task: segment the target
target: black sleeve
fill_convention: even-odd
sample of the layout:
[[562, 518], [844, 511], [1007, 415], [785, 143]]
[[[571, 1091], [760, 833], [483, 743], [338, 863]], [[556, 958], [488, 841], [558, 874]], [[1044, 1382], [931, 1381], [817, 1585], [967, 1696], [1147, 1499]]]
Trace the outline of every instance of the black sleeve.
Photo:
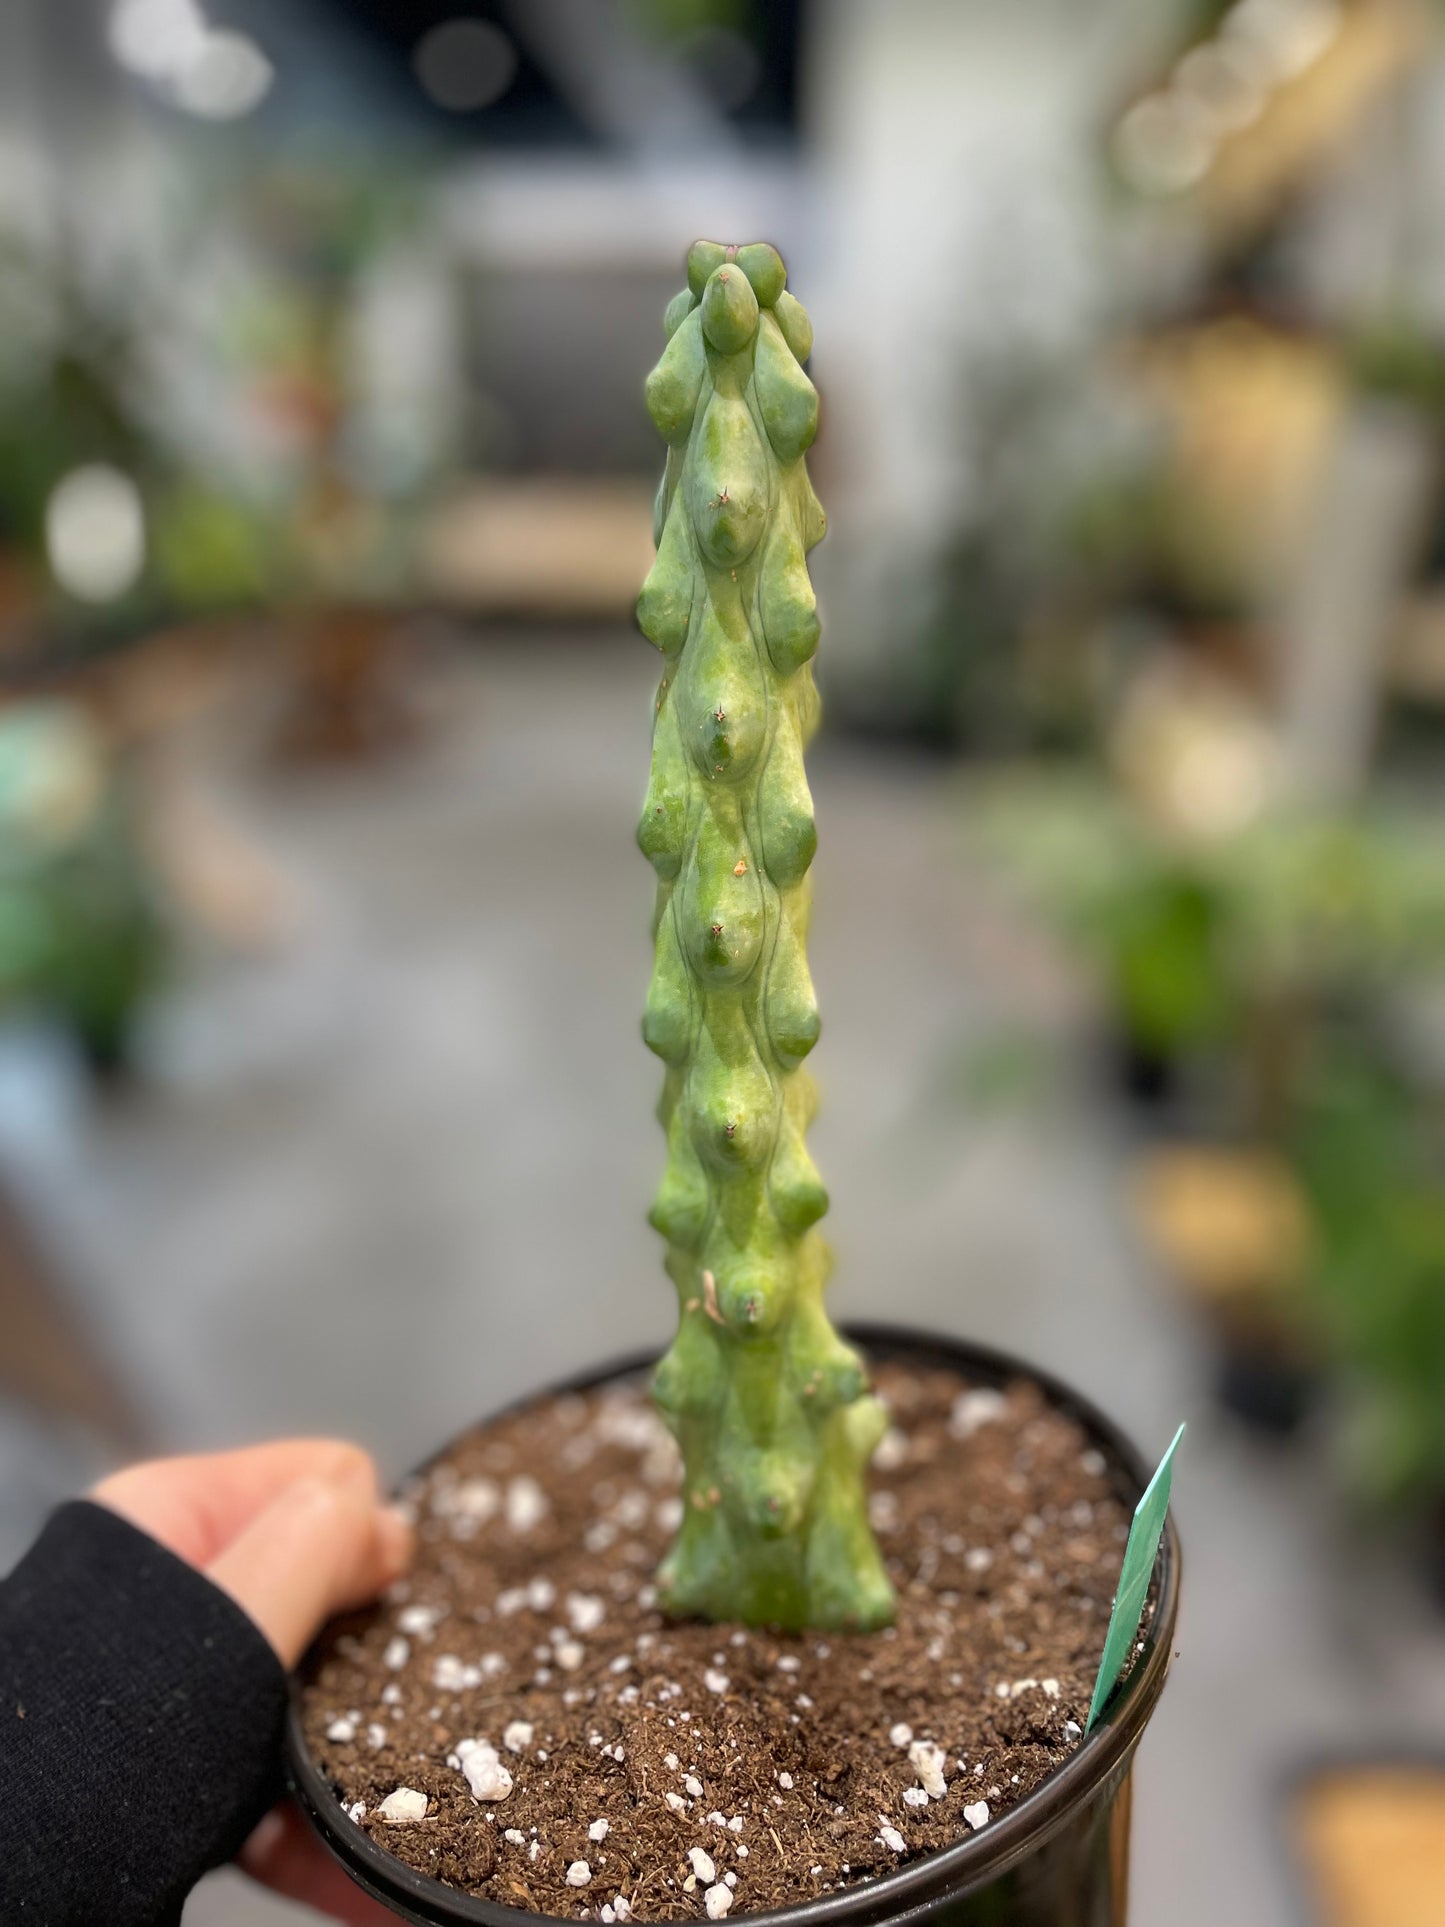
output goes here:
[[160, 1927], [178, 1921], [184, 1897], [203, 1872], [231, 1857], [279, 1791], [280, 1742], [286, 1699], [285, 1674], [265, 1638], [229, 1596], [141, 1531], [100, 1506], [78, 1501], [58, 1509], [31, 1550], [0, 1588], [0, 1921], [9, 1927]]

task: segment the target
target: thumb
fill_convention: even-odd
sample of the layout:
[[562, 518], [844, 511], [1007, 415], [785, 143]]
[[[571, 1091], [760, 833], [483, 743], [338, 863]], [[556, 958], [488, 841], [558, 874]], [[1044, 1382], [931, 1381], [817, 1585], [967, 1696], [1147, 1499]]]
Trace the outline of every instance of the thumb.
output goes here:
[[412, 1551], [412, 1532], [396, 1511], [378, 1504], [367, 1480], [333, 1483], [308, 1477], [282, 1490], [207, 1567], [208, 1576], [237, 1602], [264, 1634], [288, 1670], [295, 1664], [326, 1620], [335, 1613], [366, 1603], [403, 1571]]

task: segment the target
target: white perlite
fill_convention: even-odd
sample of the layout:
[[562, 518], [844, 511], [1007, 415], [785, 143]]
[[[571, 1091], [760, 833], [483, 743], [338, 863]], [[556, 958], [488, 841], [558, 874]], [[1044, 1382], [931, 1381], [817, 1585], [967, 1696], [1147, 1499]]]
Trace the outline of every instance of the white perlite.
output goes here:
[[727, 1884], [719, 1883], [709, 1887], [704, 1896], [705, 1909], [708, 1917], [713, 1920], [719, 1920], [726, 1916], [732, 1904], [733, 1895]]
[[445, 1505], [440, 1497], [435, 1501], [435, 1510], [462, 1516], [478, 1524], [485, 1523], [497, 1510], [500, 1503], [500, 1495], [497, 1485], [492, 1480], [478, 1477], [464, 1481], [448, 1495]]
[[478, 1801], [502, 1801], [513, 1791], [513, 1780], [510, 1771], [501, 1763], [496, 1750], [489, 1742], [468, 1738], [459, 1743], [456, 1749], [456, 1757], [473, 1795]]
[[511, 1844], [519, 1846], [526, 1844], [526, 1836], [519, 1828], [509, 1828], [504, 1831], [504, 1839]]
[[664, 1796], [666, 1804], [673, 1810], [677, 1812], [685, 1811], [686, 1803], [682, 1796], [674, 1791], [668, 1790]]
[[565, 1873], [566, 1885], [579, 1888], [589, 1884], [592, 1877], [591, 1866], [586, 1860], [577, 1860], [570, 1864]]
[[412, 1824], [425, 1818], [428, 1806], [427, 1794], [411, 1788], [403, 1786], [397, 1788], [382, 1801], [377, 1809], [379, 1816], [388, 1825]]
[[987, 1802], [981, 1801], [974, 1804], [966, 1805], [963, 1810], [965, 1821], [972, 1830], [979, 1830], [988, 1824], [990, 1817], [990, 1810]]
[[345, 1718], [337, 1718], [330, 1723], [326, 1729], [326, 1739], [341, 1744], [349, 1743], [355, 1738], [356, 1726], [352, 1720]]
[[528, 1532], [547, 1515], [549, 1508], [546, 1496], [537, 1481], [526, 1474], [510, 1480], [506, 1494], [505, 1509], [506, 1523], [514, 1532]]
[[397, 1615], [397, 1625], [400, 1633], [423, 1638], [430, 1637], [443, 1614], [443, 1608], [419, 1604], [406, 1607]]
[[716, 1867], [713, 1858], [701, 1846], [694, 1846], [688, 1850], [687, 1856], [699, 1881], [710, 1884], [716, 1880]]
[[595, 1631], [602, 1625], [606, 1612], [605, 1602], [598, 1596], [576, 1593], [570, 1593], [566, 1602], [566, 1612], [573, 1631], [581, 1636]]
[[600, 1842], [605, 1839], [610, 1829], [610, 1822], [604, 1817], [600, 1817], [591, 1823], [588, 1830], [588, 1838], [595, 1842]]
[[716, 1668], [710, 1668], [704, 1672], [704, 1683], [710, 1692], [720, 1695], [726, 1693], [730, 1684], [729, 1676]]
[[947, 1789], [944, 1775], [945, 1755], [935, 1742], [920, 1740], [912, 1743], [908, 1749], [908, 1757], [925, 1792], [932, 1799], [941, 1799]]
[[410, 1655], [410, 1645], [407, 1639], [398, 1635], [390, 1639], [383, 1652], [383, 1664], [390, 1670], [401, 1670], [408, 1662]]
[[950, 1413], [949, 1430], [956, 1439], [966, 1440], [983, 1425], [999, 1418], [1008, 1406], [1005, 1396], [994, 1388], [977, 1388], [961, 1393], [954, 1401]]
[[1060, 1684], [1056, 1678], [1037, 1679], [1030, 1677], [1010, 1682], [1000, 1682], [996, 1688], [996, 1695], [1001, 1699], [1014, 1699], [1031, 1690], [1038, 1689], [1043, 1691], [1047, 1697], [1057, 1699], [1060, 1695]]
[[522, 1720], [512, 1720], [503, 1731], [503, 1743], [507, 1750], [515, 1754], [520, 1752], [532, 1743], [534, 1736], [534, 1728], [532, 1723]]
[[432, 1677], [434, 1686], [441, 1692], [455, 1694], [471, 1690], [480, 1685], [483, 1673], [479, 1667], [465, 1663], [456, 1655], [442, 1654], [434, 1661]]
[[1063, 1733], [1066, 1740], [1073, 1741], [1079, 1739], [1082, 1734], [1082, 1729], [1075, 1721], [1069, 1720], [1064, 1722]]
[[898, 1722], [891, 1727], [888, 1735], [890, 1743], [894, 1746], [901, 1749], [909, 1746], [913, 1739], [913, 1729], [905, 1722]]
[[701, 1799], [705, 1793], [702, 1783], [695, 1775], [690, 1774], [684, 1777], [684, 1788], [688, 1795], [695, 1799]]
[[792, 1790], [794, 1786], [793, 1776], [788, 1771], [780, 1771], [777, 1777], [779, 1786], [785, 1790]]
[[899, 1831], [891, 1825], [886, 1824], [881, 1827], [879, 1836], [882, 1841], [891, 1851], [901, 1854], [906, 1850], [906, 1844], [903, 1837]]
[[557, 1663], [564, 1671], [573, 1672], [581, 1668], [586, 1656], [586, 1650], [580, 1642], [570, 1639], [564, 1639], [556, 1645], [555, 1656]]
[[905, 1803], [911, 1807], [920, 1808], [927, 1807], [929, 1796], [922, 1786], [912, 1786], [904, 1789], [902, 1796]]

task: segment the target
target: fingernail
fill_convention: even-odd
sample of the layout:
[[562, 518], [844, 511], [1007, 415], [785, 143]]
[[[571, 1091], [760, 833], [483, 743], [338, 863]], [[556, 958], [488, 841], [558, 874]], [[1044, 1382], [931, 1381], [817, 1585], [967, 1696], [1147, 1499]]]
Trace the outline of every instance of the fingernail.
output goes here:
[[410, 1564], [415, 1544], [415, 1531], [408, 1512], [396, 1505], [389, 1505], [379, 1511], [377, 1517], [377, 1541], [382, 1559], [389, 1573], [394, 1576], [402, 1572]]

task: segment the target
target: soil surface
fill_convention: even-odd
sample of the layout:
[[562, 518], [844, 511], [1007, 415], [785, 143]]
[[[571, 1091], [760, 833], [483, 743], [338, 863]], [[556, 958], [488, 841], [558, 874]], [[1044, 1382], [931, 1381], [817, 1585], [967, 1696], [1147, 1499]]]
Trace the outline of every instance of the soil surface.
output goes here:
[[899, 1593], [897, 1626], [875, 1635], [790, 1636], [662, 1618], [651, 1577], [680, 1516], [678, 1455], [637, 1382], [546, 1400], [468, 1433], [407, 1490], [421, 1533], [417, 1566], [381, 1607], [334, 1625], [308, 1664], [303, 1717], [310, 1749], [356, 1824], [408, 1865], [475, 1896], [564, 1918], [663, 1920], [714, 1917], [795, 1903], [884, 1871], [990, 1825], [1039, 1785], [1080, 1743], [1131, 1512], [1089, 1435], [1026, 1381], [995, 1392], [943, 1371], [882, 1365], [875, 1377], [894, 1419], [875, 1461], [871, 1514]]

